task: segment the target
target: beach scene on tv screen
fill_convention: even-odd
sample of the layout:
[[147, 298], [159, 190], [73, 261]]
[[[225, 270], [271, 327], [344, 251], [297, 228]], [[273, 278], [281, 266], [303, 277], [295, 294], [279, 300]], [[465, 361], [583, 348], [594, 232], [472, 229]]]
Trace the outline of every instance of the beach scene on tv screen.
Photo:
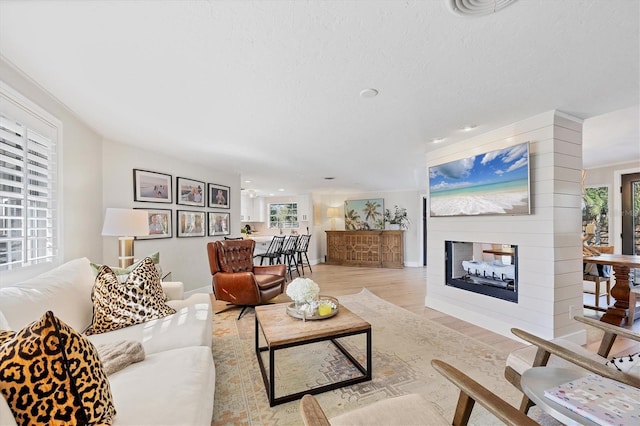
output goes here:
[[430, 210], [431, 216], [480, 215], [499, 214], [529, 214], [529, 142], [436, 166], [429, 168]]

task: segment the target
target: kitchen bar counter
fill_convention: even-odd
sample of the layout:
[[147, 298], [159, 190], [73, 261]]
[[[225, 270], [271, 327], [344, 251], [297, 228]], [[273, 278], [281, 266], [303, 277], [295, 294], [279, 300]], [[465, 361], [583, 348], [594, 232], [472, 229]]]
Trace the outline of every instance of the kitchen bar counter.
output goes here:
[[273, 237], [273, 235], [252, 235], [248, 238], [256, 241], [256, 246], [260, 243], [270, 243]]

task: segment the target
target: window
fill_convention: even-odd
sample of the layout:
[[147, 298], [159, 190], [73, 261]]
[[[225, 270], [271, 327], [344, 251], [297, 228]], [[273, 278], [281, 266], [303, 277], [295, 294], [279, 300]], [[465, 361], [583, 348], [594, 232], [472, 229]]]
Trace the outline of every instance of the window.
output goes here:
[[609, 190], [605, 185], [600, 187], [586, 187], [583, 196], [582, 218], [583, 232], [586, 236], [586, 229], [593, 230], [594, 236], [591, 240], [585, 242], [596, 245], [609, 245], [609, 220], [608, 216], [609, 206]]
[[280, 203], [278, 204], [269, 204], [269, 228], [298, 228], [299, 226], [297, 208], [297, 203]]
[[54, 118], [5, 85], [0, 83], [0, 271], [14, 270], [27, 266], [55, 262], [59, 253], [57, 190], [58, 185], [57, 156], [58, 136], [62, 125]]

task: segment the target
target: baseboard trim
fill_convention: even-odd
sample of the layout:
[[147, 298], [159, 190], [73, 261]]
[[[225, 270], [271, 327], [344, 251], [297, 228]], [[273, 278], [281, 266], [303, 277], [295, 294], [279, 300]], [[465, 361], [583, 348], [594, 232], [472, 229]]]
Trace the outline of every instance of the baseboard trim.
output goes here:
[[584, 345], [587, 340], [587, 333], [584, 328], [561, 336], [550, 337], [542, 335], [528, 328], [526, 323], [515, 324], [509, 321], [502, 321], [475, 311], [470, 310], [452, 303], [445, 299], [441, 299], [433, 296], [429, 297], [427, 289], [427, 295], [425, 298], [425, 306], [459, 319], [479, 326], [493, 332], [523, 343], [528, 343], [512, 334], [511, 327], [519, 328], [537, 335], [548, 340], [556, 338], [561, 338], [569, 340], [580, 345]]

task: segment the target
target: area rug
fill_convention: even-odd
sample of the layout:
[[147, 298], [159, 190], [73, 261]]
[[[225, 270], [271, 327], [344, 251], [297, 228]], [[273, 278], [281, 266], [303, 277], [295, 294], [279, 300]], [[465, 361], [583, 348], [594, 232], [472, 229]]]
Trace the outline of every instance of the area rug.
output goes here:
[[[507, 353], [500, 353], [488, 345], [380, 299], [365, 288], [359, 294], [339, 296], [339, 303], [372, 324], [373, 368], [373, 380], [315, 395], [328, 417], [384, 399], [409, 393], [427, 394], [447, 418], [451, 417], [455, 409], [458, 393], [457, 388], [432, 368], [429, 361], [435, 358], [443, 360], [458, 368], [515, 406], [519, 404], [522, 395], [502, 377]], [[216, 384], [213, 425], [300, 425], [299, 400], [270, 407], [254, 349], [255, 318], [253, 312], [245, 314], [239, 321], [235, 310], [215, 315], [214, 322], [213, 354], [216, 367]], [[299, 391], [354, 374], [353, 367], [327, 342], [289, 349], [285, 353], [277, 352], [276, 365], [276, 395], [280, 396], [282, 392]], [[342, 344], [361, 361], [365, 361], [365, 341], [360, 335], [340, 340]], [[475, 406], [470, 424], [483, 425], [502, 424], [480, 406]]]

